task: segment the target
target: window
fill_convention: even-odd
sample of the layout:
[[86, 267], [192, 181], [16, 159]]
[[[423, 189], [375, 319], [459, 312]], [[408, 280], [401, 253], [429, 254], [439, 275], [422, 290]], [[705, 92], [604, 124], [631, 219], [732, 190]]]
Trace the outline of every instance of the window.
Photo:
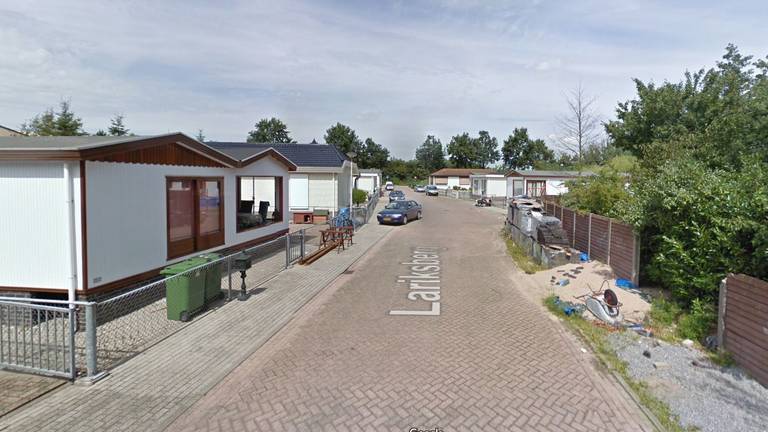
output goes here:
[[524, 191], [523, 186], [524, 182], [521, 178], [520, 180], [514, 179], [513, 182], [513, 195], [516, 196], [524, 195]]
[[528, 190], [527, 194], [531, 197], [540, 197], [545, 195], [546, 185], [546, 181], [540, 180], [528, 180], [527, 183]]
[[265, 226], [271, 223], [283, 221], [283, 177], [275, 177], [246, 176], [248, 177], [237, 177], [237, 211], [236, 220], [237, 232], [240, 232]]
[[169, 259], [190, 254], [224, 244], [223, 189], [223, 178], [167, 178], [167, 204], [168, 254]]

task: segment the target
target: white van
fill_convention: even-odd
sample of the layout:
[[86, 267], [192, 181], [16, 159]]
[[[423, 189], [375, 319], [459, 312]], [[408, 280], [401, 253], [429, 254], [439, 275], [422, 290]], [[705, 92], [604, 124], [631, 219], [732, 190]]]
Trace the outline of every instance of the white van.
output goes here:
[[394, 190], [394, 185], [392, 181], [387, 181], [385, 184], [385, 190], [389, 191]]

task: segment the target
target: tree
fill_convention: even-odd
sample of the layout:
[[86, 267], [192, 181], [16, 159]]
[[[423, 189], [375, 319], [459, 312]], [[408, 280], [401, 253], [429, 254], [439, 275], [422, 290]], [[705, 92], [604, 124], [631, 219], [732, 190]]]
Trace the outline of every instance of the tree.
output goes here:
[[291, 139], [286, 124], [277, 118], [273, 117], [269, 119], [261, 119], [255, 126], [255, 130], [250, 131], [247, 138], [247, 142], [252, 143], [292, 143], [296, 142]]
[[108, 136], [107, 132], [102, 129], [100, 129], [93, 135], [98, 136]]
[[513, 133], [504, 142], [502, 147], [503, 163], [506, 168], [513, 169], [522, 169], [534, 167], [535, 163], [542, 162], [548, 163], [554, 162], [555, 158], [554, 151], [548, 148], [545, 142], [541, 139], [531, 140], [529, 136], [526, 128], [514, 128]]
[[429, 173], [423, 168], [417, 160], [412, 160], [408, 161], [396, 158], [392, 158], [383, 170], [383, 174], [384, 178], [397, 182], [403, 182], [407, 183], [416, 179], [423, 179], [427, 177]]
[[34, 117], [22, 126], [22, 132], [28, 135], [45, 136], [76, 136], [87, 135], [83, 130], [83, 121], [71, 111], [70, 102], [65, 100], [60, 102], [60, 109], [56, 113], [53, 108], [49, 108], [44, 112]]
[[485, 167], [499, 160], [500, 156], [497, 139], [495, 137], [491, 137], [487, 131], [479, 131], [479, 136], [475, 140], [477, 148], [478, 158], [477, 162], [480, 167]]
[[126, 128], [123, 121], [124, 117], [125, 116], [117, 114], [114, 118], [111, 119], [111, 124], [108, 130], [109, 135], [114, 136], [124, 136], [129, 134], [129, 129]]
[[195, 137], [196, 140], [200, 142], [205, 142], [206, 137], [205, 136], [202, 129], [198, 129], [198, 131]]
[[371, 138], [367, 138], [364, 144], [358, 146], [356, 151], [357, 155], [355, 161], [360, 168], [372, 168], [383, 169], [386, 165], [389, 158], [389, 150], [377, 143]]
[[477, 143], [466, 131], [465, 133], [458, 135], [452, 137], [450, 142], [447, 147], [447, 151], [449, 155], [449, 159], [456, 168], [466, 168], [479, 167], [479, 155]]
[[362, 144], [355, 131], [348, 126], [338, 123], [330, 127], [326, 132], [324, 138], [326, 143], [333, 145], [343, 153], [346, 154], [360, 150]]
[[423, 169], [431, 173], [445, 167], [445, 155], [441, 141], [432, 135], [428, 135], [425, 140], [415, 153], [415, 158]]
[[685, 73], [683, 80], [677, 83], [664, 82], [661, 86], [634, 79], [637, 94], [634, 99], [619, 103], [616, 112], [616, 120], [608, 122], [605, 127], [615, 146], [642, 157], [644, 166], [658, 165], [669, 159], [690, 156], [718, 168], [739, 168], [741, 154], [756, 153], [768, 161], [768, 62], [762, 59], [753, 61], [751, 56], [743, 56], [734, 45], [728, 45], [722, 58], [713, 69]]
[[596, 98], [587, 96], [581, 84], [579, 84], [577, 88], [569, 93], [571, 94], [566, 97], [566, 102], [568, 106], [568, 111], [565, 115], [558, 118], [557, 121], [561, 130], [560, 143], [564, 149], [573, 153], [577, 156], [577, 160], [581, 162], [583, 158], [584, 149], [598, 140], [600, 133], [600, 121], [594, 110], [594, 105]]

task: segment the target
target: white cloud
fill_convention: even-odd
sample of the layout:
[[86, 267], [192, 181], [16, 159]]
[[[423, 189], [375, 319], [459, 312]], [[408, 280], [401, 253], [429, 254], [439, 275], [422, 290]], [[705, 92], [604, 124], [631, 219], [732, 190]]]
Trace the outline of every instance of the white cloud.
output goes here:
[[555, 134], [554, 118], [564, 109], [563, 93], [581, 81], [589, 91], [599, 97], [599, 111], [611, 114], [617, 101], [633, 96], [631, 77], [678, 80], [684, 70], [714, 64], [727, 42], [735, 42], [749, 53], [762, 49], [768, 32], [756, 22], [761, 2], [738, 9], [716, 3], [674, 7], [662, 2], [537, 2], [437, 1], [357, 4], [337, 3], [231, 1], [217, 4], [195, 1], [153, 2], [141, 0], [116, 2], [43, 0], [0, 5], [0, 123], [13, 127], [68, 96], [90, 131], [105, 127], [113, 113], [125, 113], [128, 126], [136, 133], [156, 133], [177, 130], [193, 133], [202, 128], [210, 139], [240, 140], [260, 117], [277, 115], [285, 120], [297, 140], [321, 139], [326, 128], [340, 120], [356, 129], [359, 135], [388, 145], [396, 156], [409, 157], [428, 132], [435, 132], [446, 142], [455, 133], [485, 129], [503, 139], [514, 127], [527, 126], [534, 137]]

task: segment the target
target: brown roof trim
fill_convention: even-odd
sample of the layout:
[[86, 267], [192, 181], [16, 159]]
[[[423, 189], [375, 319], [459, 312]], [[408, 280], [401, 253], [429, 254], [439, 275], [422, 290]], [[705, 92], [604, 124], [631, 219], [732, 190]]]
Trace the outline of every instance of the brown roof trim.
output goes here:
[[239, 162], [220, 152], [180, 133], [175, 134], [153, 137], [126, 142], [83, 150], [79, 152], [82, 159], [87, 160], [100, 159], [118, 153], [139, 150], [165, 144], [177, 143], [210, 159], [228, 166], [233, 167], [237, 166]]
[[242, 167], [249, 165], [254, 162], [268, 156], [272, 156], [287, 167], [289, 171], [296, 171], [299, 167], [283, 155], [278, 151], [273, 148], [269, 148], [255, 155], [253, 155], [239, 162], [237, 166]]

